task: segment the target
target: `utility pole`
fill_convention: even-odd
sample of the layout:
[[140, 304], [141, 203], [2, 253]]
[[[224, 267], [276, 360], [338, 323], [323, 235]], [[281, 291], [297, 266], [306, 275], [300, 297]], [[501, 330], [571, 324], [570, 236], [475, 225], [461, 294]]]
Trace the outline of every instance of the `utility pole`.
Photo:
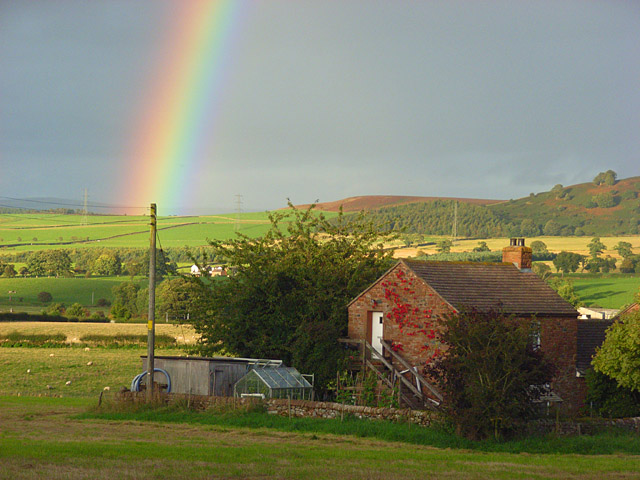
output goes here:
[[147, 402], [152, 403], [154, 392], [154, 355], [155, 333], [155, 293], [156, 247], [156, 204], [152, 203], [150, 207], [150, 255], [149, 266], [149, 299], [148, 322], [148, 343], [147, 366]]

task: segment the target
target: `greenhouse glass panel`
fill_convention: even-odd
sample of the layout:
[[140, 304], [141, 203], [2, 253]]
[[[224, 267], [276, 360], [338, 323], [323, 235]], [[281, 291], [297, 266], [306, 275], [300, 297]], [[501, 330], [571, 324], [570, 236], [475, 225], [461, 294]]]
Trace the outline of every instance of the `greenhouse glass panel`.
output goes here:
[[237, 382], [234, 388], [235, 397], [262, 395], [267, 398], [311, 399], [313, 387], [295, 368], [289, 367], [281, 367], [277, 368], [256, 368], [251, 370], [242, 378]]

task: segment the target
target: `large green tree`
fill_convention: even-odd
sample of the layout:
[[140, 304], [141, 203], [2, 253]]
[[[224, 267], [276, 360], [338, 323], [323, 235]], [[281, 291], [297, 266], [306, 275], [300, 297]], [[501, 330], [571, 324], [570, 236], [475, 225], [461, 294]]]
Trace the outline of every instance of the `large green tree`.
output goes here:
[[191, 277], [175, 277], [163, 281], [158, 287], [156, 291], [156, 312], [159, 319], [166, 318], [173, 321], [188, 321], [197, 320], [193, 315], [203, 314], [207, 309], [202, 307], [208, 303], [208, 289], [205, 284]]
[[613, 247], [614, 251], [615, 249], [621, 257], [626, 259], [626, 258], [631, 256], [632, 254], [632, 248], [633, 248], [631, 243], [624, 241], [620, 241]]
[[566, 273], [570, 273], [576, 272], [578, 268], [583, 257], [579, 254], [572, 252], [561, 251], [556, 257], [553, 261], [553, 263], [558, 272]]
[[534, 344], [531, 337], [537, 325], [497, 312], [482, 312], [471, 310], [458, 313], [442, 320], [444, 328], [439, 340], [447, 351], [426, 368], [428, 374], [435, 379], [444, 396], [443, 413], [456, 427], [459, 433], [475, 440], [490, 436], [499, 437], [517, 429], [521, 422], [533, 416], [535, 412], [534, 402], [546, 391], [545, 385], [550, 382], [554, 373], [554, 368]]
[[621, 320], [616, 321], [607, 331], [605, 340], [593, 360], [594, 369], [617, 381], [618, 384], [633, 391], [640, 391], [640, 312], [628, 315]]
[[341, 213], [330, 221], [312, 209], [298, 210], [289, 204], [290, 209], [270, 214], [271, 228], [263, 237], [253, 238], [240, 234], [236, 240], [211, 242], [215, 255], [226, 259], [230, 277], [210, 283], [210, 301], [202, 315], [196, 315], [192, 323], [201, 338], [198, 348], [201, 354], [214, 354], [222, 350], [241, 356], [280, 359], [304, 373], [314, 373], [317, 389], [322, 392], [328, 381], [334, 378], [342, 356], [341, 346], [337, 340], [347, 335], [347, 303], [381, 275], [391, 262], [391, 252], [383, 250], [381, 235], [363, 215], [347, 218]]
[[45, 250], [32, 253], [27, 260], [27, 266], [32, 275], [41, 276], [45, 275], [52, 276], [70, 275], [71, 267], [71, 260], [67, 251], [63, 250]]

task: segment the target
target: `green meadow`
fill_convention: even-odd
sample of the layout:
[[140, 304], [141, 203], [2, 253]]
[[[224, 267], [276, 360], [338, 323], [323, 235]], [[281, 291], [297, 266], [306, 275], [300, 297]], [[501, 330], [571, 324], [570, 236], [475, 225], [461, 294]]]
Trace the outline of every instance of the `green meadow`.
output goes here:
[[275, 418], [264, 414], [242, 414], [171, 412], [113, 415], [101, 414], [97, 406], [97, 398], [0, 397], [0, 477], [16, 479], [120, 478], [129, 479], [328, 479], [462, 479], [637, 479], [640, 463], [637, 438], [627, 434], [609, 434], [571, 439], [544, 437], [517, 443], [468, 445], [453, 435], [428, 429], [353, 419], [327, 420]]
[[[89, 216], [87, 224], [83, 224], [83, 215], [43, 214], [0, 214], [0, 251], [49, 249], [54, 248], [93, 247], [146, 247], [149, 243], [149, 218], [145, 216]], [[251, 237], [258, 236], [265, 233], [269, 227], [268, 212], [181, 217], [159, 217], [157, 223], [158, 237], [163, 247], [194, 246], [206, 245], [208, 240], [221, 240], [232, 238], [238, 232]], [[335, 215], [327, 212], [328, 217]]]
[[569, 276], [574, 285], [574, 290], [582, 302], [587, 306], [597, 306], [605, 308], [619, 308], [635, 301], [635, 295], [640, 292], [640, 275], [610, 274], [597, 275], [581, 274], [576, 274]]
[[[109, 277], [87, 278], [83, 277], [61, 278], [0, 278], [0, 310], [12, 308], [16, 311], [34, 311], [25, 307], [34, 307], [38, 311], [45, 306], [37, 299], [38, 293], [44, 291], [51, 293], [53, 301], [70, 305], [77, 302], [85, 306], [93, 306], [98, 299], [102, 298], [112, 301], [112, 287], [120, 283], [131, 281], [130, 277], [122, 277]], [[148, 280], [136, 277], [133, 281], [145, 287]]]

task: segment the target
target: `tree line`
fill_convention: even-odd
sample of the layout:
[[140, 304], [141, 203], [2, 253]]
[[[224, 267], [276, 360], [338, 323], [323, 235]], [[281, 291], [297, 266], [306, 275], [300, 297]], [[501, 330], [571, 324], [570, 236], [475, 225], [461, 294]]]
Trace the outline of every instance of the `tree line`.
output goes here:
[[[77, 249], [62, 249], [42, 250], [34, 252], [18, 252], [0, 257], [0, 274], [6, 277], [21, 276], [68, 276], [80, 274], [88, 275], [111, 276], [123, 275], [134, 276], [148, 276], [149, 262], [149, 250], [141, 248], [79, 248]], [[182, 247], [159, 249], [156, 256], [156, 272], [159, 277], [176, 272], [177, 263], [194, 262], [201, 264], [213, 264], [218, 263], [223, 259], [216, 257], [211, 247], [203, 246], [194, 248]], [[26, 263], [26, 266], [16, 269], [13, 262]]]

